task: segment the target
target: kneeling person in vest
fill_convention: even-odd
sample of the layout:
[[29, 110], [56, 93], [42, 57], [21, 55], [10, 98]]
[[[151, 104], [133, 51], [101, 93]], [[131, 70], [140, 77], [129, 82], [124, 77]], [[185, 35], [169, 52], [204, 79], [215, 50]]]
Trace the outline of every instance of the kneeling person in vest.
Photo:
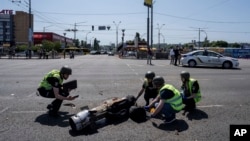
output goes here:
[[158, 115], [159, 114], [163, 115], [165, 119], [165, 123], [170, 123], [176, 120], [176, 113], [177, 113], [182, 110], [184, 106], [182, 102], [182, 98], [179, 91], [173, 86], [169, 84], [165, 84], [164, 78], [160, 76], [156, 76], [153, 80], [153, 86], [159, 89], [159, 93], [158, 95], [152, 102], [148, 107], [149, 108], [155, 106], [156, 106], [156, 108], [154, 112], [152, 113], [151, 117], [154, 117]]
[[190, 73], [185, 71], [182, 71], [180, 75], [181, 77], [182, 82], [183, 82], [182, 87], [182, 91], [183, 103], [185, 104], [184, 111], [184, 115], [185, 113], [185, 112], [190, 111], [196, 108], [196, 103], [200, 101], [201, 99], [201, 94], [199, 84], [197, 80], [192, 78], [190, 78]]
[[141, 89], [138, 94], [136, 98], [137, 100], [144, 92], [144, 98], [146, 103], [145, 106], [149, 105], [151, 97], [153, 99], [155, 99], [158, 94], [158, 90], [157, 89], [153, 87], [153, 85], [152, 81], [155, 76], [155, 73], [153, 71], [149, 71], [145, 74], [145, 78]]
[[47, 108], [49, 111], [49, 115], [52, 116], [59, 116], [58, 113], [59, 110], [64, 99], [65, 100], [74, 100], [76, 97], [69, 96], [69, 91], [64, 91], [62, 87], [63, 81], [63, 80], [67, 80], [69, 76], [70, 75], [72, 74], [72, 70], [71, 68], [67, 66], [63, 66], [60, 71], [58, 70], [53, 70], [51, 71], [47, 74], [44, 77], [41, 81], [39, 85], [39, 88], [37, 89], [40, 95], [46, 98], [56, 98], [52, 103], [47, 106]]

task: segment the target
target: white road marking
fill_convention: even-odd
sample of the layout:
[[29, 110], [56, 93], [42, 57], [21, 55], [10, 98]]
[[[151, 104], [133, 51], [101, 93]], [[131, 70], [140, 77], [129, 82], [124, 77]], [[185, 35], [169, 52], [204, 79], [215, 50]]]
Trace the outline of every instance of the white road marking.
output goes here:
[[4, 112], [10, 108], [8, 107], [4, 108], [4, 109], [0, 111], [0, 114]]
[[47, 111], [14, 111], [11, 113], [17, 114], [30, 113], [45, 113]]
[[223, 107], [223, 105], [205, 105], [201, 106], [196, 106], [202, 108], [206, 108], [219, 107]]

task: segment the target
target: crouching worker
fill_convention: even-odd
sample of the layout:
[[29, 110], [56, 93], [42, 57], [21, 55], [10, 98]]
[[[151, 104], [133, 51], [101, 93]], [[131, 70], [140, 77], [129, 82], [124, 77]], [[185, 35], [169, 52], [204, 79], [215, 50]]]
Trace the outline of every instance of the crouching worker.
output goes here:
[[201, 99], [201, 94], [199, 84], [197, 80], [192, 78], [190, 78], [190, 73], [185, 71], [182, 71], [180, 74], [181, 79], [183, 84], [182, 85], [182, 94], [181, 92], [183, 99], [183, 103], [185, 104], [184, 111], [183, 115], [184, 114], [189, 111], [194, 110], [196, 107], [196, 103], [200, 101]]
[[53, 70], [46, 74], [39, 84], [39, 88], [37, 89], [40, 95], [46, 98], [55, 98], [55, 100], [50, 104], [47, 107], [49, 115], [55, 117], [59, 116], [58, 113], [59, 110], [64, 99], [65, 100], [73, 100], [77, 97], [69, 96], [69, 94], [70, 90], [66, 91], [62, 89], [63, 80], [67, 80], [69, 76], [70, 75], [72, 74], [72, 70], [71, 68], [67, 66], [63, 66], [60, 70]]
[[176, 113], [177, 113], [182, 110], [184, 106], [182, 102], [182, 98], [179, 91], [173, 86], [169, 84], [165, 84], [164, 78], [160, 76], [156, 76], [153, 80], [153, 86], [159, 89], [159, 93], [157, 97], [148, 105], [150, 106], [145, 106], [146, 111], [147, 110], [155, 106], [155, 109], [153, 113], [151, 113], [151, 117], [163, 117], [165, 121], [165, 123], [171, 123], [176, 120]]
[[150, 98], [155, 99], [158, 94], [158, 93], [157, 89], [153, 87], [153, 85], [152, 81], [155, 76], [155, 73], [151, 71], [149, 71], [145, 74], [145, 78], [141, 89], [138, 94], [136, 98], [136, 101], [144, 92], [144, 98], [146, 103], [145, 106], [149, 105], [150, 99], [152, 99]]

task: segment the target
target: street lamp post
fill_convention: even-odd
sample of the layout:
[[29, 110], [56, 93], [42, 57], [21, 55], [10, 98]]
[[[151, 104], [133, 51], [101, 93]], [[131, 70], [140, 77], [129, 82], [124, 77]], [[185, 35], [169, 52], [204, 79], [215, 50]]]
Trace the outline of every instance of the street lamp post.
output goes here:
[[66, 56], [65, 47], [66, 49], [66, 36], [65, 38], [66, 34], [67, 33], [63, 33], [64, 37], [64, 53], [63, 51], [64, 55], [64, 60]]
[[87, 47], [87, 35], [92, 32], [88, 32], [87, 34], [86, 32], [86, 43], [85, 47]]
[[124, 49], [124, 39], [125, 33], [124, 35], [125, 29], [122, 29], [122, 55], [123, 57]]
[[207, 41], [207, 34], [205, 30], [199, 30], [205, 33], [206, 35], [205, 40], [204, 38], [204, 43], [208, 42]]
[[165, 36], [161, 33], [162, 38], [163, 36], [163, 42], [165, 48]]
[[162, 24], [161, 26], [158, 24], [157, 23], [158, 29], [158, 50], [160, 50], [160, 34], [161, 34], [160, 32], [161, 28], [166, 24]]
[[43, 27], [43, 32], [45, 32], [47, 30], [45, 29], [54, 25], [50, 25], [48, 26]]
[[90, 40], [90, 48], [92, 48], [92, 39], [94, 39], [94, 38], [93, 36]]
[[116, 28], [116, 52], [118, 48], [118, 29], [119, 25], [121, 22], [120, 20], [119, 23], [117, 23], [114, 21], [112, 22], [115, 24]]

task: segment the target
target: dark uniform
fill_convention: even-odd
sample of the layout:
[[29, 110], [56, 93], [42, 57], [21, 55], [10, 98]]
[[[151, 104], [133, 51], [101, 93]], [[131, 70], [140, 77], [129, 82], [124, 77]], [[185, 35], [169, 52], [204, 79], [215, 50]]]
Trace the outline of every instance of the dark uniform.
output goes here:
[[144, 96], [145, 102], [146, 100], [146, 105], [150, 104], [149, 103], [150, 98], [154, 98], [153, 99], [157, 97], [158, 93], [158, 92], [157, 88], [154, 88], [153, 85], [152, 80], [151, 82], [147, 82], [149, 81], [145, 79], [143, 84], [142, 87], [143, 88], [145, 89]]
[[[192, 93], [198, 93], [199, 89], [199, 85], [197, 81], [195, 81], [192, 86], [192, 88], [188, 88], [190, 86], [183, 84], [182, 86], [185, 98], [186, 97], [187, 97], [191, 96], [190, 89], [191, 89]], [[186, 106], [184, 108], [185, 111], [189, 111], [196, 108], [196, 103], [194, 98], [189, 99], [185, 99], [184, 97], [183, 102]]]
[[158, 92], [157, 88], [154, 88], [153, 85], [152, 81], [155, 76], [155, 73], [151, 71], [148, 71], [145, 75], [144, 81], [142, 87], [142, 88], [138, 94], [137, 98], [135, 99], [138, 99], [143, 93], [144, 91], [144, 98], [146, 102], [146, 106], [150, 104], [149, 103], [150, 98], [154, 98], [153, 99], [157, 97], [158, 93]]
[[[183, 82], [182, 86], [183, 94], [182, 92], [183, 98], [183, 103], [185, 104], [184, 111], [188, 111], [192, 110], [196, 108], [196, 103], [200, 101], [201, 99], [201, 94], [199, 84], [197, 80], [192, 78], [190, 78], [190, 76], [189, 72], [183, 71], [182, 71], [180, 75], [181, 75], [182, 82]], [[193, 97], [190, 97], [191, 96]]]
[[[63, 90], [62, 86], [63, 82], [63, 74], [68, 74], [70, 75], [72, 70], [66, 66], [64, 66], [60, 71], [58, 70], [53, 70], [46, 74], [42, 80], [39, 85], [39, 88], [37, 89], [40, 95], [46, 98], [55, 98], [55, 93], [54, 95], [53, 87], [59, 89], [59, 95], [65, 97], [69, 96], [69, 92], [64, 90]], [[57, 116], [57, 114], [60, 108], [63, 101], [64, 100], [59, 99], [55, 99], [52, 103], [47, 106], [48, 111], [49, 109], [49, 114], [53, 116]]]

